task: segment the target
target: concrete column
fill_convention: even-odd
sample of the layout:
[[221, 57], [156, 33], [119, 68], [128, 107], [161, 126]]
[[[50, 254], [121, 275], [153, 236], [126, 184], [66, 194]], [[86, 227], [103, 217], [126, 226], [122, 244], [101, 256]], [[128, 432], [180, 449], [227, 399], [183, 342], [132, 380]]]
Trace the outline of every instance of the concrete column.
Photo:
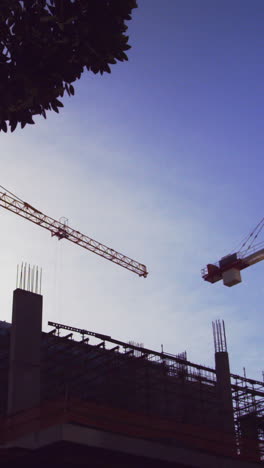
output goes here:
[[33, 407], [39, 406], [40, 402], [40, 361], [41, 341], [42, 319], [42, 296], [31, 292], [20, 289], [16, 289], [13, 294], [12, 324], [10, 342], [9, 372], [8, 391], [8, 414], [12, 414]]
[[221, 426], [221, 430], [230, 435], [231, 453], [235, 448], [235, 440], [234, 421], [234, 417], [232, 399], [232, 394], [229, 362], [228, 353], [225, 351], [215, 352], [215, 361], [217, 384], [217, 389], [219, 405], [219, 421]]

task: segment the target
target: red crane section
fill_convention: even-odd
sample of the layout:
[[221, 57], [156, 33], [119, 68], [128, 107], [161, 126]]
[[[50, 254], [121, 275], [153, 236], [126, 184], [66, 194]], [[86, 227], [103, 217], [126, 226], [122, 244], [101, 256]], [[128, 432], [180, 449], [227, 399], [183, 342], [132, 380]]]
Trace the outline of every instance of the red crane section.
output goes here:
[[264, 244], [262, 243], [257, 246], [249, 251], [233, 253], [222, 258], [219, 262], [212, 264], [208, 264], [202, 271], [202, 276], [204, 280], [213, 283], [222, 280], [225, 286], [234, 286], [242, 281], [240, 271], [264, 259]]
[[100, 256], [124, 268], [133, 272], [142, 277], [147, 277], [148, 274], [146, 266], [112, 249], [68, 226], [66, 222], [58, 221], [44, 214], [28, 203], [20, 199], [10, 192], [4, 189], [4, 191], [0, 191], [0, 206], [46, 229], [50, 231], [52, 236], [56, 237], [60, 240], [64, 238], [71, 242], [91, 251]]
[[213, 283], [223, 280], [223, 284], [226, 286], [234, 286], [242, 281], [240, 271], [260, 261], [264, 260], [264, 242], [262, 242], [255, 244], [256, 239], [264, 227], [264, 217], [242, 244], [239, 251], [228, 255], [222, 258], [216, 263], [209, 263], [202, 271], [202, 276], [204, 280]]

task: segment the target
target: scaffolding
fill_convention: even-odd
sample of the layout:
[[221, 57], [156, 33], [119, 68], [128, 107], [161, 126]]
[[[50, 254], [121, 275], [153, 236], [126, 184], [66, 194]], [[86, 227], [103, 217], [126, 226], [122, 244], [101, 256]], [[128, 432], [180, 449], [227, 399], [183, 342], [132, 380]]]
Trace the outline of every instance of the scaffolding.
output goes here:
[[242, 376], [231, 374], [232, 390], [236, 435], [238, 451], [240, 453], [248, 458], [251, 452], [257, 452], [259, 459], [264, 461], [264, 382], [258, 381]]
[[[215, 369], [188, 361], [186, 352], [177, 355], [151, 350], [144, 347], [114, 339], [110, 336], [53, 322], [48, 323], [54, 328], [46, 335], [44, 348], [47, 355], [44, 359], [46, 364], [45, 372], [55, 379], [43, 378], [48, 386], [45, 391], [45, 399], [53, 398], [56, 393], [68, 398], [79, 398], [83, 400], [110, 404], [121, 409], [129, 409], [149, 415], [158, 415], [183, 423], [199, 424], [211, 428], [219, 427], [221, 408], [219, 404]], [[237, 455], [247, 459], [252, 459], [252, 453], [256, 453], [257, 459], [262, 460], [264, 456], [263, 433], [264, 403], [264, 383], [230, 373], [235, 427], [236, 449]], [[249, 442], [248, 434], [244, 434], [247, 418], [252, 424], [253, 418], [258, 429], [252, 435], [253, 439]], [[226, 340], [225, 335], [221, 339], [221, 350], [226, 350]], [[62, 337], [62, 331], [71, 332]], [[88, 341], [93, 338], [93, 345]], [[66, 361], [67, 369], [63, 365]], [[77, 340], [76, 335], [82, 338]]]
[[[184, 446], [190, 445], [233, 456], [232, 447], [234, 437], [221, 431], [221, 406], [217, 389], [217, 379], [215, 369], [188, 361], [186, 352], [175, 355], [152, 350], [135, 343], [128, 343], [115, 339], [110, 336], [49, 321], [52, 330], [46, 333], [42, 332], [41, 349], [41, 405], [52, 405], [56, 401], [68, 408], [78, 402], [78, 408], [93, 405], [97, 413], [101, 407], [112, 408], [113, 421], [121, 412], [126, 412], [128, 420], [134, 414], [137, 421], [145, 421], [146, 432], [151, 439], [154, 420], [161, 439], [167, 443], [175, 443], [177, 433], [177, 444]], [[236, 446], [235, 453], [237, 457], [249, 460], [264, 461], [264, 383], [242, 376], [230, 374], [232, 394]], [[6, 407], [7, 393], [10, 327], [0, 328], [0, 379], [2, 383], [0, 393], [0, 416], [4, 416]]]

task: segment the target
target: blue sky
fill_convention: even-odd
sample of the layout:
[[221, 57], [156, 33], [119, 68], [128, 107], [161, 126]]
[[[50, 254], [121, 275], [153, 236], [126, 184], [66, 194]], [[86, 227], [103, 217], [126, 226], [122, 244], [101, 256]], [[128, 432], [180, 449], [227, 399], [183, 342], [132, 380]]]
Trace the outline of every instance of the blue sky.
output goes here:
[[225, 319], [232, 372], [242, 373], [245, 365], [249, 377], [260, 379], [263, 368], [263, 264], [258, 264], [243, 272], [243, 283], [233, 288], [207, 284], [200, 277], [200, 268], [231, 251], [263, 216], [263, 149], [264, 5], [262, 0], [215, 0], [139, 0], [129, 27], [130, 43], [129, 62], [113, 66], [111, 75], [99, 76], [86, 73], [76, 85], [76, 96], [64, 99], [65, 107], [59, 115], [49, 114], [47, 120], [35, 119], [37, 124], [1, 137], [1, 184], [52, 217], [66, 216], [71, 226], [147, 265], [150, 273], [148, 279], [142, 279], [76, 246], [50, 239], [47, 232], [2, 210], [0, 239], [2, 247], [0, 308], [2, 320], [10, 320], [12, 290], [15, 286], [16, 264], [24, 260], [43, 267], [44, 329], [48, 319], [101, 332], [126, 341], [134, 340], [159, 350], [162, 343], [165, 351], [176, 353], [186, 350], [191, 361], [214, 365], [211, 320]]

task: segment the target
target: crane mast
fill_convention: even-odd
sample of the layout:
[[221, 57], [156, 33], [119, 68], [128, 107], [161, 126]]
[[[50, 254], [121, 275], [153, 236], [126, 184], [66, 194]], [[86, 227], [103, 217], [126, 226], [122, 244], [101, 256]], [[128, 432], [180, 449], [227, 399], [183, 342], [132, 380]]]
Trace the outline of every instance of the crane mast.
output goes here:
[[59, 240], [66, 239], [73, 243], [93, 252], [98, 255], [122, 267], [135, 273], [141, 277], [147, 277], [148, 274], [146, 266], [116, 251], [68, 226], [66, 222], [58, 221], [46, 215], [28, 203], [20, 199], [10, 192], [4, 189], [4, 191], [0, 190], [0, 206], [50, 231], [52, 236], [57, 237]]

